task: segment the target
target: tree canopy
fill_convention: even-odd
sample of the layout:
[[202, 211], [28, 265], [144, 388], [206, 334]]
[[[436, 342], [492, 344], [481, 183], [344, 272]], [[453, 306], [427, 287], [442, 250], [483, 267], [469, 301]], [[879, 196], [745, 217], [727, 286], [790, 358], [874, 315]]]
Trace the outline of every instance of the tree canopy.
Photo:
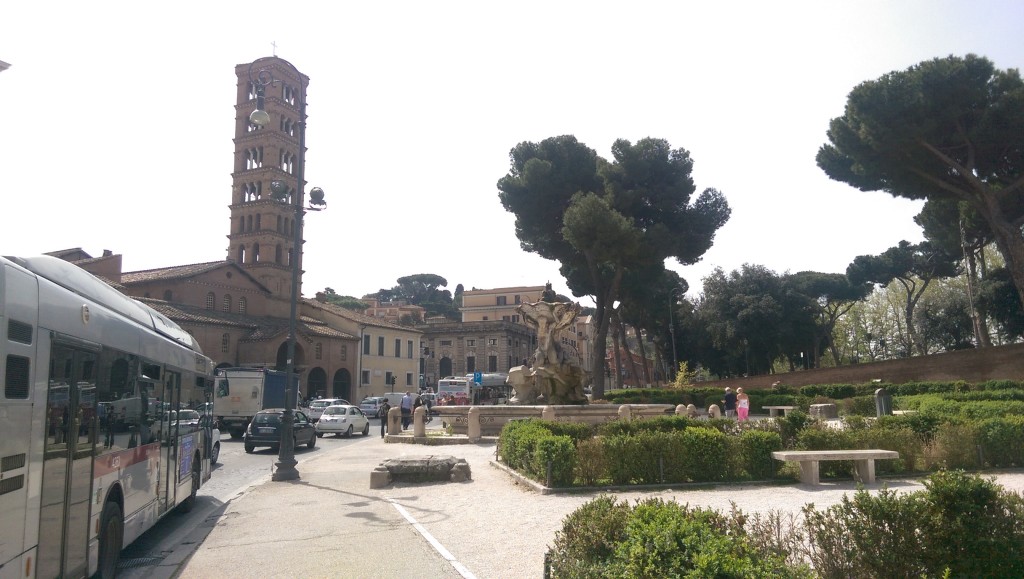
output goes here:
[[[611, 305], [618, 299], [622, 280], [630, 271], [662, 266], [669, 256], [684, 264], [696, 263], [712, 244], [716, 232], [728, 219], [730, 211], [724, 196], [710, 188], [694, 198], [696, 190], [691, 175], [693, 162], [685, 149], [674, 149], [663, 139], [647, 138], [634, 143], [620, 139], [612, 147], [613, 161], [604, 160], [587, 146], [568, 135], [546, 139], [540, 143], [522, 142], [510, 151], [511, 171], [498, 181], [499, 198], [505, 208], [516, 216], [516, 233], [523, 249], [560, 262], [560, 269], [575, 296], [593, 295], [598, 326], [595, 336], [595, 352], [604, 352]], [[603, 356], [595, 360], [594, 397], [602, 397], [604, 387]]]
[[998, 71], [990, 60], [974, 55], [933, 59], [858, 85], [849, 95], [844, 116], [832, 119], [828, 132], [829, 142], [820, 148], [816, 162], [830, 177], [866, 191], [883, 190], [895, 196], [917, 199], [953, 199], [967, 203], [988, 225], [1011, 274], [1019, 298], [1024, 304], [1024, 237], [1020, 228], [1024, 223], [1024, 84], [1017, 69]]

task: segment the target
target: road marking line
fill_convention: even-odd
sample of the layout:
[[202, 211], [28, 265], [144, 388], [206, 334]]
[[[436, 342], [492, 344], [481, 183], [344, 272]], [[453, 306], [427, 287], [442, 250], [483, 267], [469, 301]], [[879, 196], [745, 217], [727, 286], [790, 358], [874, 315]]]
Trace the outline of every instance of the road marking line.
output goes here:
[[387, 499], [404, 518], [418, 531], [439, 554], [452, 565], [461, 576], [466, 579], [476, 579], [474, 575], [464, 566], [456, 560], [452, 554], [442, 545], [419, 523], [415, 519], [406, 509], [392, 499]]

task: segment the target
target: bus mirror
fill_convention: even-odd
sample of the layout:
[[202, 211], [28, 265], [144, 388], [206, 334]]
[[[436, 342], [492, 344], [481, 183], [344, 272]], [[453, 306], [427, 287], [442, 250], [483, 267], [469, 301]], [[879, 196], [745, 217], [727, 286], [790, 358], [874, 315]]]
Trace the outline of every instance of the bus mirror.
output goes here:
[[229, 395], [229, 383], [227, 379], [222, 379], [218, 381], [217, 394], [218, 397], [225, 397]]

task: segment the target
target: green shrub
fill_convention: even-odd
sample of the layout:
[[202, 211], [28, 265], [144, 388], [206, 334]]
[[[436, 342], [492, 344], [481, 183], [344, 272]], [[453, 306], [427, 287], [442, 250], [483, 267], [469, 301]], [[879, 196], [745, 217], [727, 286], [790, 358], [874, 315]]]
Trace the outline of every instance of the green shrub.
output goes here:
[[1019, 494], [1007, 492], [993, 481], [956, 471], [942, 471], [934, 474], [926, 480], [925, 509], [920, 525], [923, 549], [930, 571], [935, 576], [948, 568], [952, 577], [1023, 577], [1024, 571], [1024, 500]]
[[[800, 450], [838, 450], [853, 449], [856, 445], [852, 433], [846, 431], [823, 426], [814, 425], [804, 429], [798, 434], [795, 447]], [[821, 478], [850, 477], [853, 467], [853, 461], [820, 461], [819, 466], [819, 474]]]
[[499, 454], [510, 468], [518, 470], [526, 469], [529, 465], [538, 439], [550, 436], [550, 432], [540, 424], [540, 421], [533, 419], [511, 421], [503, 427], [499, 440]]
[[909, 472], [916, 472], [923, 466], [924, 442], [922, 437], [908, 428], [884, 428], [876, 425], [870, 428], [858, 429], [849, 431], [857, 448], [893, 450], [899, 453], [899, 458], [894, 460], [876, 460], [876, 473], [881, 474], [895, 474]]
[[874, 496], [862, 489], [855, 492], [852, 498], [844, 496], [840, 503], [820, 512], [811, 504], [803, 508], [805, 535], [807, 539], [807, 554], [818, 576], [829, 579], [855, 577], [862, 578], [921, 577], [927, 568], [917, 535], [924, 504], [918, 494], [900, 494], [884, 488]]
[[842, 415], [853, 415], [865, 417], [871, 417], [876, 416], [877, 412], [875, 399], [873, 395], [870, 396], [859, 396], [838, 400], [837, 405], [839, 410]]
[[978, 442], [981, 446], [984, 466], [995, 467], [1017, 467], [1024, 466], [1024, 416], [1006, 416], [987, 419], [978, 424]]
[[926, 459], [930, 468], [940, 467], [948, 469], [977, 469], [980, 465], [978, 453], [979, 428], [976, 424], [967, 423], [945, 422], [939, 426], [928, 447]]
[[577, 578], [598, 578], [607, 576], [606, 569], [617, 547], [625, 537], [626, 524], [631, 514], [631, 509], [626, 501], [617, 502], [613, 496], [601, 495], [579, 507], [563, 520], [561, 530], [556, 532], [553, 546], [548, 553], [550, 562], [558, 577]]
[[800, 567], [787, 567], [782, 557], [771, 552], [757, 549], [745, 536], [741, 523], [737, 517], [729, 518], [711, 510], [681, 506], [677, 503], [651, 499], [639, 502], [632, 509], [607, 497], [600, 497], [568, 516], [556, 536], [554, 546], [549, 553], [554, 577], [709, 577], [734, 578], [809, 577], [807, 570]]
[[834, 400], [855, 397], [858, 393], [857, 387], [851, 384], [827, 384], [823, 385], [810, 385], [802, 387], [800, 390], [801, 395], [810, 398], [822, 396]]
[[[576, 461], [575, 444], [569, 436], [554, 436], [550, 434], [537, 440], [531, 463], [531, 472], [538, 480], [546, 480], [550, 487], [563, 487], [572, 486]], [[550, 467], [550, 480], [548, 480], [548, 471]]]
[[576, 479], [586, 486], [593, 486], [606, 476], [607, 462], [604, 452], [604, 447], [601, 440], [597, 437], [577, 442], [576, 451]]
[[777, 418], [775, 421], [779, 428], [779, 432], [785, 448], [790, 448], [794, 446], [798, 437], [800, 432], [806, 428], [811, 422], [809, 415], [805, 411], [796, 410], [788, 413], [783, 417]]
[[773, 451], [782, 450], [782, 439], [778, 433], [758, 430], [749, 430], [742, 433], [739, 438], [740, 454], [742, 458], [742, 467], [749, 477], [756, 480], [771, 479], [775, 473], [775, 462], [771, 455]]
[[594, 433], [594, 429], [591, 425], [581, 422], [573, 422], [545, 421], [543, 420], [538, 423], [553, 435], [558, 436], [569, 436], [575, 443], [592, 437]]
[[930, 440], [940, 425], [944, 420], [939, 416], [934, 414], [917, 412], [919, 413], [901, 415], [883, 416], [877, 418], [876, 425], [881, 428], [908, 428], [921, 436], [926, 440]]
[[642, 431], [655, 431], [668, 432], [685, 429], [701, 422], [682, 416], [672, 415], [670, 416], [658, 417], [647, 420], [632, 420], [628, 421], [616, 420], [599, 424], [596, 430], [600, 435], [609, 436], [635, 434]]

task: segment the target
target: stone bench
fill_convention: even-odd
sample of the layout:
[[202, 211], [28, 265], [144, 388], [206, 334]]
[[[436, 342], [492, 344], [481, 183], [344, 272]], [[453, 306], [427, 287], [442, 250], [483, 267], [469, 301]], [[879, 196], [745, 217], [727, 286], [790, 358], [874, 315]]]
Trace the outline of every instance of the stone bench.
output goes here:
[[769, 411], [769, 417], [775, 417], [781, 415], [785, 416], [789, 412], [797, 409], [797, 406], [763, 406], [762, 409]]
[[800, 481], [805, 484], [815, 485], [819, 484], [819, 462], [831, 460], [853, 460], [855, 465], [855, 479], [859, 482], [872, 485], [875, 481], [875, 466], [874, 461], [878, 459], [899, 459], [899, 454], [895, 451], [876, 449], [868, 450], [834, 450], [812, 451], [775, 451], [771, 453], [774, 459], [782, 461], [799, 462], [801, 470]]

